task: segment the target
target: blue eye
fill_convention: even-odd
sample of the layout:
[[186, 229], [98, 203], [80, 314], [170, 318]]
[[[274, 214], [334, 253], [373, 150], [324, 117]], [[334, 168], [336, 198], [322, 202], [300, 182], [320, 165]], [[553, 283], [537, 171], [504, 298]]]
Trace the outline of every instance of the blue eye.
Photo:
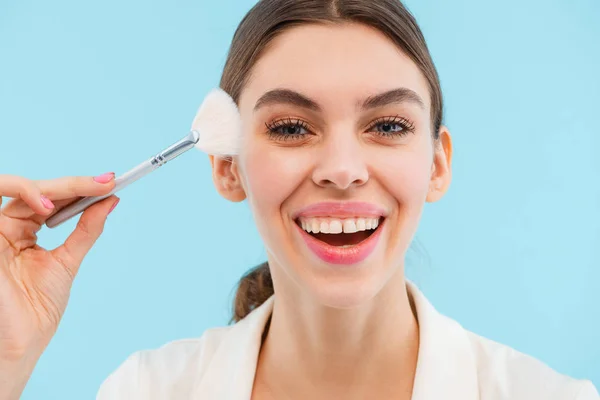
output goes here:
[[301, 120], [293, 119], [287, 118], [289, 119], [278, 120], [271, 123], [267, 123], [266, 126], [268, 130], [269, 135], [273, 138], [280, 140], [289, 140], [300, 139], [309, 133], [307, 124]]
[[405, 129], [401, 124], [397, 123], [381, 123], [377, 125], [377, 130], [378, 132], [388, 134], [400, 132], [404, 130]]
[[414, 125], [409, 121], [404, 118], [397, 116], [392, 117], [386, 117], [376, 120], [372, 123], [368, 129], [369, 132], [373, 132], [380, 136], [387, 137], [398, 137], [403, 136], [411, 132], [414, 132]]
[[305, 128], [299, 125], [285, 125], [275, 129], [275, 131], [279, 134], [288, 136], [289, 135], [302, 135], [307, 133]]

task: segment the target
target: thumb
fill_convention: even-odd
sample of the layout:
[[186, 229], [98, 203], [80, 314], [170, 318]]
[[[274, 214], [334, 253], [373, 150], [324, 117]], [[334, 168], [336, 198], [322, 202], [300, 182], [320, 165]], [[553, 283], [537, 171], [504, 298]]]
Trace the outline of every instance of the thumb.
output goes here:
[[75, 229], [62, 245], [51, 251], [51, 255], [62, 265], [66, 268], [73, 279], [75, 277], [84, 258], [93, 246], [103, 231], [106, 219], [108, 215], [116, 206], [120, 199], [115, 196], [112, 196], [86, 209], [78, 221]]

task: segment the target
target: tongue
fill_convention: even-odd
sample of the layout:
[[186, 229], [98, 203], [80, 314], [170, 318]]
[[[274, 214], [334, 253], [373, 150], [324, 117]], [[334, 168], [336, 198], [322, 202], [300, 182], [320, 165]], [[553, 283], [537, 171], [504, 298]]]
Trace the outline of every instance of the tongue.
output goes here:
[[370, 236], [373, 232], [373, 230], [369, 230], [367, 231], [362, 231], [354, 233], [327, 234], [322, 233], [311, 234], [316, 238], [330, 245], [335, 246], [346, 246], [355, 245], [361, 242]]

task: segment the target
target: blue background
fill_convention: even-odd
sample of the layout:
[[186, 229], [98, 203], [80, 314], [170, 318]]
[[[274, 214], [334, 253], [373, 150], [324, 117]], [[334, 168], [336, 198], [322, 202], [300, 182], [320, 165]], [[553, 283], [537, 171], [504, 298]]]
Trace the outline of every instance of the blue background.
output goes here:
[[[441, 76], [446, 102], [446, 121], [455, 136], [454, 186], [442, 202], [427, 206], [418, 235], [420, 245], [410, 254], [408, 273], [440, 311], [460, 321], [466, 328], [537, 357], [563, 373], [600, 383], [600, 174], [598, 117], [600, 105], [600, 3], [596, 0], [542, 1], [412, 0], [407, 3], [421, 24]], [[0, 172], [40, 179], [69, 175], [95, 175], [112, 170], [120, 174], [185, 135], [203, 95], [218, 82], [230, 40], [239, 21], [255, 1], [83, 1], [1, 0], [0, 11]], [[235, 281], [249, 268], [266, 257], [247, 205], [226, 203], [213, 188], [207, 158], [199, 152], [187, 154], [120, 193], [122, 201], [107, 223], [105, 232], [84, 263], [73, 290], [71, 301], [59, 330], [34, 372], [22, 399], [93, 399], [100, 384], [130, 353], [181, 338], [199, 336], [207, 328], [227, 323]], [[42, 231], [41, 245], [56, 246], [75, 225], [74, 220], [55, 231]]]

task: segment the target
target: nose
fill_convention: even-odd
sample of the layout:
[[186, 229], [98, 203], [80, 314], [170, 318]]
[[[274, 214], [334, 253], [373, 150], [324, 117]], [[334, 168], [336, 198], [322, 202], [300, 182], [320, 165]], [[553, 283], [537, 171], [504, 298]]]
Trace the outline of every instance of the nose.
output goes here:
[[357, 139], [348, 135], [342, 135], [345, 137], [331, 138], [323, 144], [322, 151], [317, 155], [321, 158], [317, 161], [312, 177], [313, 181], [319, 186], [323, 187], [336, 188], [342, 190], [363, 185], [369, 180], [369, 173], [360, 144]]

